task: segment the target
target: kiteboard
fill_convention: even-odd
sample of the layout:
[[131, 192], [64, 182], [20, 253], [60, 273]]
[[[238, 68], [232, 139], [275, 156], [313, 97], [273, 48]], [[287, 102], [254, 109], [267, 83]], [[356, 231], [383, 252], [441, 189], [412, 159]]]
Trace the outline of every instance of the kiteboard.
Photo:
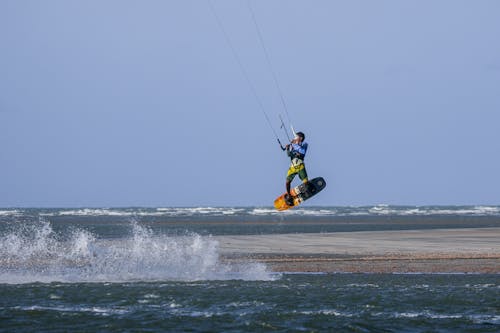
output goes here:
[[326, 187], [326, 182], [322, 177], [318, 177], [308, 181], [307, 183], [303, 183], [297, 186], [290, 191], [293, 198], [293, 205], [288, 204], [285, 199], [286, 193], [283, 194], [277, 198], [274, 202], [274, 206], [277, 210], [281, 211], [286, 210], [299, 205], [304, 201], [307, 200], [318, 193]]

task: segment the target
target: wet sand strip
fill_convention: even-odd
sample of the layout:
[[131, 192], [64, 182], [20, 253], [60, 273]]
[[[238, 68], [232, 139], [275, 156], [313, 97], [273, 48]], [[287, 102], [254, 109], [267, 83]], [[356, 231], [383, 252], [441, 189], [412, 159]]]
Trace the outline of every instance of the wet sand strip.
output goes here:
[[272, 270], [278, 272], [337, 272], [356, 273], [360, 272], [381, 273], [500, 273], [500, 228], [465, 228], [463, 229], [439, 229], [395, 231], [353, 232], [309, 234], [308, 233], [298, 234], [218, 236], [222, 259], [226, 261], [237, 262], [250, 260], [264, 263]]

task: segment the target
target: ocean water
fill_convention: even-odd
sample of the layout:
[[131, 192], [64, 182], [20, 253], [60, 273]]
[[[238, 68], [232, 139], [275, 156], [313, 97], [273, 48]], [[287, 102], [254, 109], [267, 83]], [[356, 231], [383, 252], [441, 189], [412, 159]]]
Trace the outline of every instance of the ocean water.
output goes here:
[[274, 331], [431, 332], [500, 332], [500, 275], [468, 274], [304, 274], [277, 273], [258, 262], [226, 262], [220, 258], [218, 242], [211, 236], [230, 234], [259, 234], [372, 230], [394, 230], [467, 227], [500, 227], [500, 206], [436, 207], [396, 207], [381, 205], [370, 207], [316, 207], [299, 209], [280, 214], [269, 208], [250, 207], [150, 208], [0, 209], [0, 332], [240, 332]]

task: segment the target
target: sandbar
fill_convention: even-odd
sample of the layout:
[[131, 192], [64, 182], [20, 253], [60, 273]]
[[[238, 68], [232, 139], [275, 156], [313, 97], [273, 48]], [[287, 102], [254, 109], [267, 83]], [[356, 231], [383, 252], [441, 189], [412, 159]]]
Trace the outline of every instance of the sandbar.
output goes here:
[[327, 233], [268, 234], [262, 235], [230, 235], [213, 237], [218, 241], [222, 260], [236, 262], [251, 260], [264, 263], [274, 272], [375, 273], [500, 273], [500, 228], [461, 228], [459, 229], [436, 229], [414, 230], [345, 232]]

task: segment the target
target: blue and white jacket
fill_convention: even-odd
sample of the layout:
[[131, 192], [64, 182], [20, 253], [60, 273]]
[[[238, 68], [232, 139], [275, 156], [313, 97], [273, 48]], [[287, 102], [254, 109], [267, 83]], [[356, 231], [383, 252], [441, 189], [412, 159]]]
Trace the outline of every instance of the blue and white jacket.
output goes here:
[[301, 142], [303, 143], [299, 144], [294, 143], [290, 145], [288, 152], [288, 157], [289, 155], [291, 159], [299, 158], [298, 159], [303, 161], [305, 157], [307, 151], [308, 145], [306, 142]]

